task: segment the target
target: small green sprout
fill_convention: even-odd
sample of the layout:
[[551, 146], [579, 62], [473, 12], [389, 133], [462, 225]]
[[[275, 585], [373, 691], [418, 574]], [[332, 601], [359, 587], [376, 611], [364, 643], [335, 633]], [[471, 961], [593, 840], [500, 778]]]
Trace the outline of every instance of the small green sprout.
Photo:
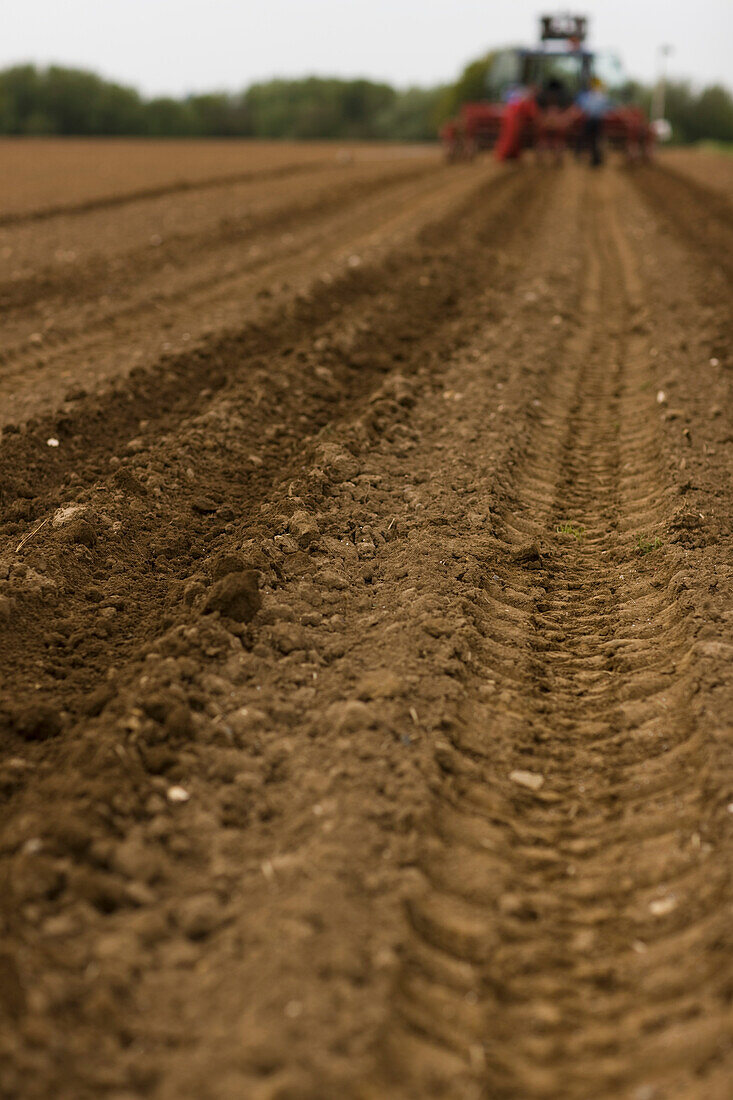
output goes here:
[[662, 546], [662, 543], [659, 537], [649, 538], [643, 535], [639, 535], [637, 541], [637, 545], [640, 552], [645, 555], [648, 554]]
[[585, 529], [581, 526], [576, 526], [571, 522], [567, 522], [556, 526], [556, 533], [563, 535], [570, 535], [579, 541], [585, 537]]

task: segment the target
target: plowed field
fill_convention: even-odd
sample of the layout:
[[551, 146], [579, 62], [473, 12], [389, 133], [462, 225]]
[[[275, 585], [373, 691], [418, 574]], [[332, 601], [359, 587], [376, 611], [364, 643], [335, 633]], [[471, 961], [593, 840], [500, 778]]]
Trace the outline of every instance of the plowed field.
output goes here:
[[0, 188], [0, 801], [0, 1097], [40, 1100], [728, 1100], [733, 1090], [733, 550], [730, 539], [733, 461], [733, 205], [727, 164], [681, 156], [640, 167], [443, 166], [432, 151], [322, 146], [103, 146], [3, 144], [8, 171]]

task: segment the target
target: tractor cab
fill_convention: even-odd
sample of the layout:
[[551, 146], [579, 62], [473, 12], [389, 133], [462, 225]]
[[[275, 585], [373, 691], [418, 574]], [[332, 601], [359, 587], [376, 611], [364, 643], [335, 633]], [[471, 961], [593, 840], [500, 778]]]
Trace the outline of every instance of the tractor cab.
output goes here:
[[592, 54], [583, 48], [587, 35], [587, 21], [585, 17], [566, 15], [542, 16], [540, 24], [541, 38], [539, 46], [535, 50], [520, 51], [523, 85], [536, 89], [537, 103], [542, 107], [568, 108], [592, 77]]
[[570, 107], [578, 95], [588, 83], [592, 74], [592, 54], [578, 50], [570, 52], [529, 51], [523, 52], [522, 63], [522, 84], [526, 87], [535, 87], [538, 104], [543, 107], [557, 107], [563, 109]]
[[530, 49], [503, 49], [496, 53], [487, 75], [487, 97], [489, 101], [502, 102], [509, 100], [517, 89], [534, 87], [539, 106], [564, 109], [570, 106], [593, 77], [598, 77], [613, 98], [623, 98], [625, 87], [628, 83], [618, 58], [611, 53], [594, 53], [584, 46], [587, 35], [587, 18], [563, 15], [541, 17], [541, 40], [537, 47]]

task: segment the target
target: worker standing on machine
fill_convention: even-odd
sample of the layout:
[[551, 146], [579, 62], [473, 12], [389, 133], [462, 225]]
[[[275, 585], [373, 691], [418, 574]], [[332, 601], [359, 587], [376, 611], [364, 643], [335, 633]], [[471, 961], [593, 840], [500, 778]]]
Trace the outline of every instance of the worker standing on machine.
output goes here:
[[590, 150], [590, 162], [593, 167], [599, 167], [603, 161], [603, 154], [601, 144], [603, 121], [611, 106], [610, 102], [603, 89], [602, 83], [598, 78], [594, 77], [587, 88], [580, 92], [576, 99], [575, 104], [582, 114], [580, 151]]

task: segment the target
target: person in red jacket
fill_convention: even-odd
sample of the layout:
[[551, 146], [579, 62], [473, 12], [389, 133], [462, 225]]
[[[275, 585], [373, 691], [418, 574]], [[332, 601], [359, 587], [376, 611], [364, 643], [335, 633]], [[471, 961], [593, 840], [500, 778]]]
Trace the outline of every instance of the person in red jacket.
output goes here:
[[526, 129], [535, 123], [539, 114], [536, 98], [536, 89], [532, 86], [524, 87], [520, 86], [510, 91], [502, 120], [495, 151], [496, 158], [501, 161], [519, 159], [522, 149], [522, 140]]

